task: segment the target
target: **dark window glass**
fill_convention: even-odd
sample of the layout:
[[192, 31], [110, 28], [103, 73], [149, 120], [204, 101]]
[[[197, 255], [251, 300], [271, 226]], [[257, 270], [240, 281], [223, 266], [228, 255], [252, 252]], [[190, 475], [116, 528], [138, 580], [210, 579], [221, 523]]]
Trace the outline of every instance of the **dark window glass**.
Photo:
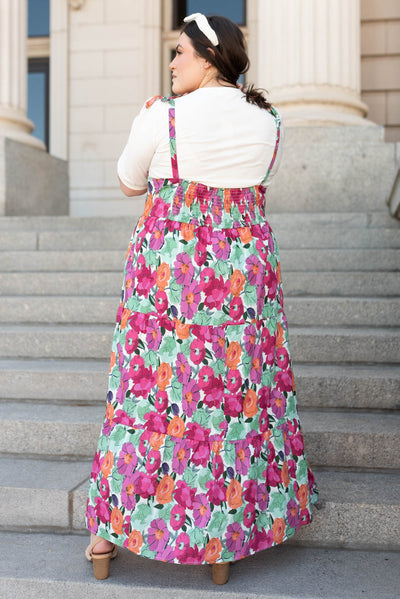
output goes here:
[[221, 15], [229, 18], [239, 25], [246, 25], [246, 0], [174, 0], [173, 24], [173, 28], [178, 30], [181, 26], [185, 16], [198, 12], [208, 15]]
[[46, 36], [50, 36], [50, 27], [49, 23], [50, 19], [50, 15], [49, 0], [28, 0], [28, 37]]
[[28, 118], [34, 122], [35, 128], [32, 135], [38, 138], [44, 142], [47, 148], [49, 144], [49, 58], [41, 58], [39, 59], [30, 59], [28, 63]]

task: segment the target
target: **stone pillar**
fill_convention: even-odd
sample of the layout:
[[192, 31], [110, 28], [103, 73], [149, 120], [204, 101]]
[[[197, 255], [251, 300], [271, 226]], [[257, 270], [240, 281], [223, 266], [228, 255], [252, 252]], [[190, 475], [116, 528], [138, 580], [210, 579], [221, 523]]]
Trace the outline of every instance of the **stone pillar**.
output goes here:
[[34, 127], [33, 123], [26, 117], [27, 105], [27, 55], [26, 51], [27, 37], [27, 0], [0, 0], [0, 136], [10, 138], [41, 149], [45, 149], [44, 143], [30, 135]]
[[367, 108], [360, 98], [360, 0], [258, 0], [258, 85], [267, 89], [271, 100], [281, 110], [287, 125], [364, 125], [373, 124], [365, 120]]

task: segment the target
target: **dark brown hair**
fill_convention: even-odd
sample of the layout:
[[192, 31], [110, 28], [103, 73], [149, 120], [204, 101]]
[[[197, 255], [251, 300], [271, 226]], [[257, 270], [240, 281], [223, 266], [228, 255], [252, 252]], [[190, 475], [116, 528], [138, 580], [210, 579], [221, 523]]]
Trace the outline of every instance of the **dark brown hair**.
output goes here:
[[[184, 25], [180, 33], [185, 33], [190, 39], [196, 53], [200, 56], [205, 59], [218, 70], [218, 81], [236, 85], [240, 76], [248, 71], [250, 63], [246, 50], [244, 37], [242, 32], [238, 26], [229, 19], [225, 17], [217, 15], [207, 17], [209, 24], [215, 32], [218, 38], [219, 42], [218, 46], [214, 46], [211, 42], [201, 31], [194, 20]], [[255, 88], [254, 85], [249, 85], [243, 90], [249, 103], [255, 104], [261, 108], [268, 109], [271, 105], [266, 99], [261, 90]]]

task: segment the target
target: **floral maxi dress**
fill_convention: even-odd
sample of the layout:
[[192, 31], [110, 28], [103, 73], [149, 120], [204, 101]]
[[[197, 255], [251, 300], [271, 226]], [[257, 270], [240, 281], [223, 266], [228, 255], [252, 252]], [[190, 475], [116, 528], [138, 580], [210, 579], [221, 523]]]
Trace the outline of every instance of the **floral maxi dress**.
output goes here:
[[[284, 314], [278, 246], [274, 235], [264, 216], [265, 187], [217, 188], [179, 178], [175, 136], [175, 107], [173, 98], [161, 99], [169, 103], [169, 131], [173, 179], [149, 178], [145, 210], [133, 233], [127, 253], [122, 294], [112, 347], [106, 413], [91, 474], [87, 512], [87, 528], [93, 533], [148, 558], [183, 564], [204, 564], [237, 560], [285, 541], [312, 519], [311, 508], [319, 494], [304, 449], [289, 351], [287, 322]], [[280, 136], [280, 116], [274, 108], [270, 109], [277, 126], [276, 147], [264, 184], [275, 160]]]

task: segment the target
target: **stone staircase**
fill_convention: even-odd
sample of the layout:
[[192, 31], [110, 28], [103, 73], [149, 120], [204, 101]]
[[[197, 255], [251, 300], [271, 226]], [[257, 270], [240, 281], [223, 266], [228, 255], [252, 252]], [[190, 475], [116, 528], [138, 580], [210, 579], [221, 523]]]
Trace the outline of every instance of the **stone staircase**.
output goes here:
[[362, 212], [273, 213], [269, 219], [280, 244], [282, 273], [294, 371], [307, 452], [321, 492], [313, 524], [300, 530], [291, 542], [238, 563], [232, 568], [231, 583], [222, 589], [212, 585], [207, 566], [198, 568], [155, 563], [124, 552], [112, 566], [112, 577], [102, 584], [94, 581], [90, 566], [81, 555], [86, 543], [84, 516], [88, 476], [104, 411], [110, 349], [126, 250], [133, 223], [121, 218], [1, 217], [0, 224], [0, 495], [3, 508], [0, 512], [0, 597], [65, 597], [123, 597], [132, 590], [137, 598], [168, 597], [214, 598], [307, 597], [395, 597], [400, 553], [400, 333], [400, 223], [383, 210]]

